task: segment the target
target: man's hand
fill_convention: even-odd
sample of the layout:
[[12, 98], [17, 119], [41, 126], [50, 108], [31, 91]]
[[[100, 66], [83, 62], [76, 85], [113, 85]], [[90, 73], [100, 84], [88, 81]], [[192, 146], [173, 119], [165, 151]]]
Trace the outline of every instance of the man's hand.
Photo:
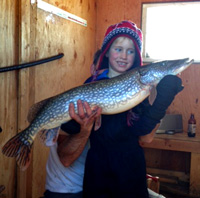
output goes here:
[[91, 131], [91, 130], [96, 119], [101, 115], [102, 111], [102, 109], [101, 108], [97, 106], [93, 108], [91, 108], [89, 104], [87, 102], [83, 102], [80, 100], [78, 100], [77, 103], [77, 108], [78, 112], [76, 114], [75, 110], [74, 105], [73, 103], [70, 103], [69, 109], [69, 113], [72, 119], [73, 119], [78, 123], [80, 124], [81, 130], [82, 131]]
[[87, 102], [83, 102], [79, 99], [77, 102], [77, 113], [75, 112], [75, 108], [73, 103], [72, 102], [69, 106], [69, 113], [72, 119], [76, 121], [80, 126], [80, 133], [70, 134], [72, 135], [65, 136], [63, 140], [60, 139], [60, 144], [58, 144], [58, 146], [57, 150], [59, 158], [61, 162], [64, 166], [68, 167], [79, 157], [83, 150], [87, 142], [91, 132], [93, 126], [95, 121], [101, 114], [102, 110], [100, 107], [96, 107], [92, 108], [90, 106]]

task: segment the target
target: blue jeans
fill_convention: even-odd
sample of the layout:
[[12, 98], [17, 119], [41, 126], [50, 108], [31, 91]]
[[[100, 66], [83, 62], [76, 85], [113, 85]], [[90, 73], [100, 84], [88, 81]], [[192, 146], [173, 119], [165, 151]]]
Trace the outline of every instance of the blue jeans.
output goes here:
[[82, 198], [82, 192], [74, 193], [60, 193], [52, 192], [48, 190], [46, 190], [44, 194], [44, 197], [42, 198]]

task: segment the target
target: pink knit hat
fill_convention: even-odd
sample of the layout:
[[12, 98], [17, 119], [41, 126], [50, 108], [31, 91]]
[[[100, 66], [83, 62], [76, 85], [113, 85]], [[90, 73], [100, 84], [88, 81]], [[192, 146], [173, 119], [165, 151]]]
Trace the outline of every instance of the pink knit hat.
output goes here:
[[126, 37], [130, 38], [133, 42], [135, 46], [136, 50], [136, 58], [134, 64], [132, 68], [137, 66], [141, 66], [142, 64], [142, 59], [141, 55], [142, 47], [142, 33], [141, 31], [133, 22], [129, 21], [122, 21], [122, 22], [109, 26], [106, 32], [101, 49], [101, 53], [102, 52], [99, 59], [99, 63], [97, 67], [97, 70], [100, 70], [105, 68], [108, 67], [108, 63], [106, 63], [107, 56], [106, 58], [105, 55], [109, 49], [114, 40], [115, 40], [119, 37]]

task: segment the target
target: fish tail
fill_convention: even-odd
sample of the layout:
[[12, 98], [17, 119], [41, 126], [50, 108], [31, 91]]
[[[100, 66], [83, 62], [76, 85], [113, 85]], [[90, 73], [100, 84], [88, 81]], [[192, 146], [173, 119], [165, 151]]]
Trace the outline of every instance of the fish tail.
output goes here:
[[19, 133], [8, 141], [3, 147], [2, 149], [2, 153], [8, 157], [15, 157], [17, 162], [17, 163], [22, 170], [26, 170], [28, 167], [30, 163], [31, 159], [31, 146], [32, 148], [33, 140], [26, 134], [27, 132], [27, 130], [25, 130], [20, 133]]

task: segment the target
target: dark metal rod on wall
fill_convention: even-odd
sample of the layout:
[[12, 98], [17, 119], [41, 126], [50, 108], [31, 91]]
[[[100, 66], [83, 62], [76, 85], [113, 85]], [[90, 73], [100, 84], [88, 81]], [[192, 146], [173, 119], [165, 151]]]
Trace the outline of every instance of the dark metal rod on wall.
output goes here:
[[60, 54], [58, 54], [58, 55], [43, 59], [36, 61], [31, 62], [17, 65], [9, 66], [0, 68], [0, 73], [5, 72], [16, 70], [17, 70], [30, 67], [45, 63], [55, 60], [62, 58], [65, 55], [62, 53]]

